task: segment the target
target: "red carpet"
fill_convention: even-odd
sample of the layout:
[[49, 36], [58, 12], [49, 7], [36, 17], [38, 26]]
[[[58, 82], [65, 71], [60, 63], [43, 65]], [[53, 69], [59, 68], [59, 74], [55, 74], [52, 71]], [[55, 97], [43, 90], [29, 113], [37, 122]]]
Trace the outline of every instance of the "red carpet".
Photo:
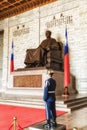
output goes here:
[[[13, 106], [9, 105], [0, 105], [0, 130], [8, 130], [11, 125], [13, 121], [13, 118], [16, 117], [17, 117], [17, 123], [23, 128], [28, 127], [26, 126], [30, 126], [34, 124], [45, 120], [45, 110], [43, 109], [30, 108], [26, 107]], [[57, 111], [57, 116], [59, 116], [65, 113], [66, 112], [61, 111]]]

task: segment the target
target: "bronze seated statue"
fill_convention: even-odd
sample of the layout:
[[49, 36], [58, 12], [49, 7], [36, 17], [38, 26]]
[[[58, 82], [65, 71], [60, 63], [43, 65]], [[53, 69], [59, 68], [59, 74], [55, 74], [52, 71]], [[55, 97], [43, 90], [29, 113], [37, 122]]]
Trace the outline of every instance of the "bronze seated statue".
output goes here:
[[38, 48], [34, 49], [27, 49], [26, 54], [25, 60], [24, 62], [26, 66], [26, 68], [35, 67], [41, 67], [43, 66], [50, 69], [63, 70], [63, 63], [62, 52], [62, 48], [60, 43], [58, 41], [57, 43], [55, 39], [50, 37], [51, 36], [51, 32], [50, 31], [46, 31], [46, 35], [47, 39], [43, 40], [41, 44]]

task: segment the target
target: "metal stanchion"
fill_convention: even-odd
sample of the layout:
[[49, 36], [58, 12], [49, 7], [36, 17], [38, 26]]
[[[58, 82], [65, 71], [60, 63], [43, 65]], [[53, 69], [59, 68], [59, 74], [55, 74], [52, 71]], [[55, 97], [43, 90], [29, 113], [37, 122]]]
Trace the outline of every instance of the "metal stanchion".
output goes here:
[[14, 122], [13, 120], [13, 126], [14, 130], [16, 130], [17, 122], [16, 123], [17, 119], [16, 117], [13, 118]]
[[76, 127], [74, 127], [73, 130], [80, 130]]
[[13, 121], [11, 125], [8, 130], [12, 130], [10, 129], [13, 128], [13, 130], [17, 130], [18, 129], [23, 130], [23, 129], [17, 122], [17, 118], [15, 117], [14, 116]]

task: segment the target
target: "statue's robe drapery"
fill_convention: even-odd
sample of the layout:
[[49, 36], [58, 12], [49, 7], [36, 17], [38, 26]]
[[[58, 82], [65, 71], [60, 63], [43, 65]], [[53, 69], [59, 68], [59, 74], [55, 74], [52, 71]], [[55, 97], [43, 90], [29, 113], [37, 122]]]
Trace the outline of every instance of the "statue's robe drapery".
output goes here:
[[33, 64], [35, 65], [35, 63], [38, 63], [42, 65], [43, 67], [45, 63], [46, 65], [46, 55], [50, 47], [51, 48], [58, 48], [58, 44], [55, 39], [51, 38], [46, 38], [48, 39], [43, 40], [39, 47], [35, 49], [28, 49], [26, 53], [25, 61], [24, 62], [26, 65]]

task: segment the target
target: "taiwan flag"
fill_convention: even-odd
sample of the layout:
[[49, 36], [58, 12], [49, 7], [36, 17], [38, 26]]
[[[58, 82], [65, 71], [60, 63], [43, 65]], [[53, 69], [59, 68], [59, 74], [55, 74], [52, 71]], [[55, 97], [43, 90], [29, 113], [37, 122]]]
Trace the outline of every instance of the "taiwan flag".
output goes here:
[[67, 28], [65, 29], [65, 33], [66, 43], [64, 49], [64, 87], [68, 87], [68, 86], [70, 83], [70, 70], [69, 61], [69, 57], [68, 44], [68, 39]]
[[14, 70], [14, 44], [12, 40], [12, 45], [11, 49], [12, 49], [10, 62], [10, 72], [11, 74]]

